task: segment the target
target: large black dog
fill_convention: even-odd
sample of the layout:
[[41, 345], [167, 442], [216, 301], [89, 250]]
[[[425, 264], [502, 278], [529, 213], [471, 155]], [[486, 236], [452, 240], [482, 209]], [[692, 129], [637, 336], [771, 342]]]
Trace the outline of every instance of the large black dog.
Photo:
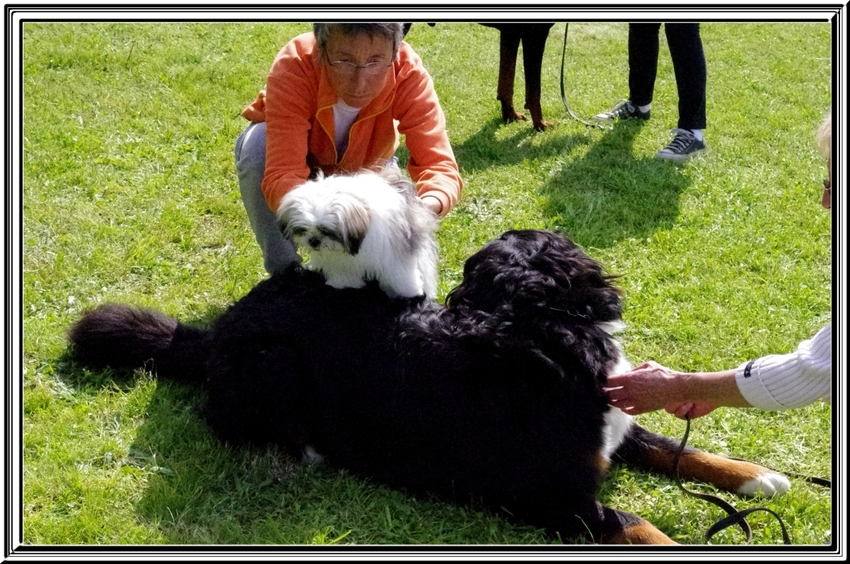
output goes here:
[[[672, 540], [642, 518], [598, 504], [595, 494], [612, 458], [669, 473], [677, 442], [643, 430], [622, 412], [607, 405], [603, 389], [608, 374], [626, 365], [614, 333], [621, 324], [621, 295], [599, 265], [565, 237], [547, 231], [510, 231], [472, 256], [465, 264], [463, 282], [449, 294], [445, 306], [420, 298], [390, 298], [373, 284], [361, 289], [333, 289], [319, 274], [298, 267], [260, 283], [208, 328], [192, 328], [158, 312], [108, 303], [86, 314], [69, 331], [74, 358], [92, 367], [153, 367], [160, 377], [206, 387], [205, 419], [219, 437], [232, 444], [278, 444], [297, 456], [318, 453], [330, 464], [411, 492], [427, 492], [460, 502], [507, 510], [513, 517], [569, 539], [588, 534], [592, 542], [672, 544]], [[786, 489], [787, 479], [760, 466], [687, 449], [680, 462], [679, 475], [743, 494], [774, 493]]]

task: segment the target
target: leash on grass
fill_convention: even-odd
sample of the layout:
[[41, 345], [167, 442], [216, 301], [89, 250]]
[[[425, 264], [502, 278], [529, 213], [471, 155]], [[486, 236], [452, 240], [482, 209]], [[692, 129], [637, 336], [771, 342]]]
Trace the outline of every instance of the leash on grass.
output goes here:
[[565, 75], [565, 57], [567, 41], [568, 29], [569, 24], [565, 22], [564, 38], [562, 54], [560, 85], [560, 91], [562, 100], [569, 115], [574, 119], [584, 124], [589, 127], [597, 127], [603, 129], [605, 128], [599, 123], [590, 122], [579, 117], [573, 112], [568, 103], [565, 93], [564, 79]]
[[717, 496], [690, 491], [683, 486], [679, 474], [679, 463], [681, 455], [686, 445], [690, 430], [691, 417], [686, 414], [686, 428], [684, 436], [677, 450], [673, 460], [673, 473], [678, 487], [686, 494], [714, 504], [725, 510], [728, 515], [714, 523], [706, 532], [705, 537], [706, 543], [718, 532], [736, 524], [740, 526], [746, 536], [746, 544], [750, 544], [752, 537], [752, 529], [747, 521], [746, 516], [757, 511], [765, 511], [776, 517], [780, 525], [784, 544], [788, 545], [792, 544], [784, 523], [778, 514], [768, 508], [760, 507], [751, 508], [739, 511], [729, 503]]
[[[785, 471], [781, 472], [772, 468], [759, 464], [762, 466], [775, 472], [782, 473], [795, 478], [803, 480], [816, 485], [831, 489], [831, 480], [825, 478], [809, 476]], [[733, 457], [727, 457], [730, 459], [740, 461], [751, 462], [745, 459]]]

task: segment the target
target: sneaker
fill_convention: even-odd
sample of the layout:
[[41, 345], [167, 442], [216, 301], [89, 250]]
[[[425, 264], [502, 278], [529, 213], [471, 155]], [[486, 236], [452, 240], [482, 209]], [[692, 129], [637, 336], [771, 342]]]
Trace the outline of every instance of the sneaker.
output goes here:
[[698, 140], [690, 130], [680, 129], [675, 129], [671, 131], [675, 134], [671, 142], [664, 148], [656, 154], [656, 158], [672, 160], [681, 163], [686, 161], [695, 154], [706, 149], [704, 141]]
[[646, 120], [650, 119], [650, 110], [642, 112], [628, 100], [622, 100], [615, 105], [611, 110], [597, 114], [594, 118], [599, 121], [613, 121], [619, 119], [625, 119], [636, 118]]

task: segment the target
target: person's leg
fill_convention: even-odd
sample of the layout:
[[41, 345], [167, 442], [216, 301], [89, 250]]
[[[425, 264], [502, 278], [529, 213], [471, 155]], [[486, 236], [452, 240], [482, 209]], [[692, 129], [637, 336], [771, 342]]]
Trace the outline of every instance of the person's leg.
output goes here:
[[655, 156], [659, 158], [683, 162], [704, 150], [706, 146], [702, 131], [706, 125], [706, 65], [698, 23], [665, 23], [665, 31], [672, 60], [677, 84], [679, 117], [673, 140]]
[[301, 259], [291, 242], [283, 238], [276, 216], [268, 206], [261, 188], [265, 167], [265, 123], [254, 123], [247, 127], [237, 138], [235, 149], [236, 166], [241, 196], [257, 241], [262, 251], [265, 270], [271, 274], [285, 269], [293, 263], [300, 263]]
[[629, 80], [629, 99], [634, 106], [648, 106], [652, 102], [657, 71], [657, 66], [659, 50], [659, 37], [660, 23], [630, 23], [628, 38]]
[[657, 71], [657, 65], [659, 49], [659, 37], [660, 23], [630, 23], [628, 30], [628, 53], [629, 73], [628, 77], [629, 97], [617, 103], [612, 109], [596, 115], [594, 119], [602, 121], [609, 121], [638, 118], [647, 121], [651, 115], [650, 111]]
[[706, 92], [707, 70], [703, 47], [700, 35], [699, 23], [665, 23], [665, 31], [672, 60], [678, 91], [678, 107], [679, 111], [678, 128], [690, 130], [703, 130], [706, 126]]

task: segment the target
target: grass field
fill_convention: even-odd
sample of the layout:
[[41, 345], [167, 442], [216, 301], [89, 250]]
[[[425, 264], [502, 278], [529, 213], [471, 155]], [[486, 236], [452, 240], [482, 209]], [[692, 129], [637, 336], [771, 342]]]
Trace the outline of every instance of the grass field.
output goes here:
[[[232, 23], [27, 23], [23, 29], [23, 410], [23, 534], [27, 545], [181, 544], [534, 545], [561, 542], [497, 516], [428, 499], [414, 499], [327, 467], [304, 467], [274, 451], [231, 450], [219, 445], [195, 413], [195, 392], [139, 372], [130, 382], [113, 373], [86, 371], [66, 361], [65, 330], [84, 310], [108, 300], [155, 307], [185, 321], [209, 321], [266, 276], [241, 202], [233, 162], [233, 142], [246, 123], [238, 114], [256, 94], [278, 49], [308, 24]], [[634, 363], [649, 359], [686, 370], [726, 369], [759, 355], [790, 351], [831, 318], [831, 219], [818, 203], [826, 166], [814, 143], [814, 131], [831, 103], [831, 38], [828, 24], [708, 23], [701, 27], [708, 65], [708, 151], [685, 167], [657, 160], [653, 155], [668, 142], [677, 118], [675, 81], [663, 34], [652, 121], [606, 129], [588, 128], [567, 116], [559, 92], [564, 24], [555, 25], [548, 38], [543, 77], [544, 115], [555, 127], [535, 134], [529, 122], [502, 125], [495, 96], [498, 59], [498, 32], [478, 24], [415, 24], [408, 37], [434, 78], [465, 185], [461, 202], [440, 225], [440, 296], [458, 283], [464, 259], [508, 228], [561, 229], [614, 274], [625, 293], [625, 351]], [[827, 403], [787, 412], [721, 409], [693, 423], [689, 443], [716, 453], [752, 459], [782, 471], [829, 477], [832, 469], [832, 409]], [[583, 23], [570, 25], [565, 89], [574, 112], [587, 118], [627, 96], [626, 23]], [[702, 501], [685, 496], [667, 479], [615, 466], [600, 495], [602, 502], [647, 518], [679, 543], [697, 544], [722, 511]], [[832, 492], [793, 478], [791, 494], [777, 500], [748, 500], [720, 494], [740, 508], [764, 504], [782, 517], [795, 544], [818, 546], [833, 542]], [[764, 512], [751, 516], [756, 546], [780, 543], [778, 522]], [[638, 417], [645, 427], [680, 439], [685, 424], [661, 412]], [[741, 532], [732, 528], [714, 537], [712, 544], [741, 544]], [[522, 106], [522, 69], [519, 65], [516, 104]]]

